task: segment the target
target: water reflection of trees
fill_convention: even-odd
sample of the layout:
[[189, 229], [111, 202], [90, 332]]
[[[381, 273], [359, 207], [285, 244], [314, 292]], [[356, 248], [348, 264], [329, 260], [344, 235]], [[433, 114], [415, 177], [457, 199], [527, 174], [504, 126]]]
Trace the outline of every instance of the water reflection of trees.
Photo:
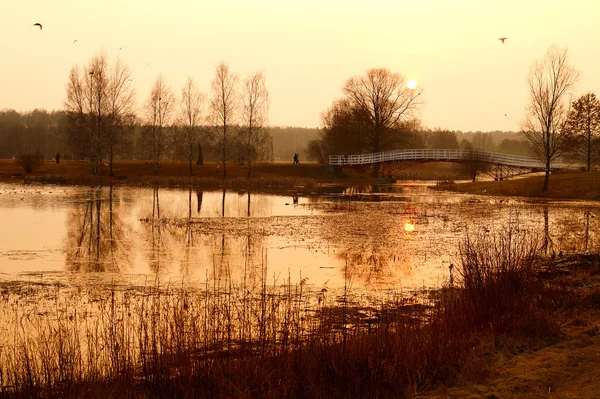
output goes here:
[[[164, 271], [166, 266], [179, 262], [179, 271], [182, 276], [192, 276], [205, 277], [214, 281], [224, 281], [243, 278], [252, 271], [256, 269], [255, 265], [260, 264], [261, 250], [264, 238], [254, 235], [249, 220], [252, 211], [251, 204], [251, 194], [246, 193], [246, 206], [247, 228], [245, 234], [232, 234], [225, 228], [233, 219], [227, 216], [236, 205], [227, 199], [229, 194], [224, 188], [221, 193], [218, 212], [209, 211], [209, 215], [217, 214], [217, 217], [201, 216], [204, 196], [204, 192], [189, 188], [187, 192], [187, 211], [185, 215], [178, 211], [176, 217], [164, 218], [164, 211], [161, 207], [161, 195], [157, 187], [153, 191], [152, 209], [147, 209], [143, 225], [150, 268], [155, 273]], [[209, 218], [212, 231], [208, 232], [199, 229], [198, 224]], [[193, 202], [195, 198], [196, 202], [195, 208]]]
[[[566, 209], [560, 208], [556, 210], [555, 222], [550, 217], [549, 226], [551, 236], [549, 240], [551, 246], [547, 252], [557, 252], [562, 251], [566, 253], [584, 253], [586, 249], [592, 252], [598, 252], [600, 249], [598, 241], [598, 236], [600, 229], [600, 221], [596, 215], [598, 211], [594, 208], [582, 208]], [[545, 207], [544, 213], [548, 212]]]
[[131, 261], [129, 248], [131, 244], [129, 228], [125, 225], [114, 204], [115, 193], [112, 184], [107, 192], [100, 187], [89, 189], [89, 196], [83, 204], [73, 207], [68, 217], [67, 228], [66, 262], [68, 268], [75, 271], [90, 272], [119, 271], [130, 265]]

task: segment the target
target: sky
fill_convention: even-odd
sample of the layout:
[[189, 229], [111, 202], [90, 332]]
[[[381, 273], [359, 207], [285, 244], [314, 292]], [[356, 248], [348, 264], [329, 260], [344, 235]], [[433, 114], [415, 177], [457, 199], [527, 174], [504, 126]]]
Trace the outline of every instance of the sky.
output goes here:
[[[201, 91], [208, 95], [216, 66], [223, 60], [242, 79], [259, 70], [264, 72], [270, 99], [269, 123], [278, 126], [320, 127], [322, 113], [341, 95], [345, 81], [372, 68], [384, 67], [416, 80], [423, 93], [418, 116], [426, 127], [467, 131], [518, 130], [528, 99], [526, 76], [533, 62], [541, 58], [551, 44], [568, 48], [570, 63], [581, 74], [575, 96], [590, 92], [600, 95], [600, 23], [600, 2], [595, 0], [287, 0], [2, 0], [0, 4], [0, 108], [14, 109], [21, 112], [36, 109], [58, 110], [63, 108], [69, 70], [75, 65], [82, 66], [103, 50], [112, 61], [119, 57], [132, 69], [138, 105], [141, 109], [157, 76], [161, 74], [178, 97], [188, 76], [193, 77]], [[43, 30], [31, 25], [40, 22]], [[499, 37], [508, 37], [503, 45]]]

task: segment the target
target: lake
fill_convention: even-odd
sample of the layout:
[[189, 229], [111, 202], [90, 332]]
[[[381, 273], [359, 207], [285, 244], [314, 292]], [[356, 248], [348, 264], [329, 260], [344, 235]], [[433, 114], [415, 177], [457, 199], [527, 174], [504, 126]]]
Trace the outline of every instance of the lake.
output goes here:
[[308, 196], [278, 195], [230, 191], [204, 191], [186, 189], [28, 185], [2, 183], [0, 187], [0, 280], [4, 282], [19, 281], [87, 285], [107, 284], [134, 285], [203, 285], [216, 279], [247, 283], [264, 279], [273, 285], [301, 282], [315, 290], [337, 290], [345, 288], [368, 292], [409, 292], [439, 288], [449, 280], [449, 264], [457, 262], [458, 247], [467, 232], [493, 231], [510, 223], [539, 236], [546, 254], [557, 253], [597, 252], [600, 208], [596, 202], [534, 201], [525, 199], [451, 193], [437, 190], [423, 182], [407, 182], [395, 185], [324, 189], [321, 193]]

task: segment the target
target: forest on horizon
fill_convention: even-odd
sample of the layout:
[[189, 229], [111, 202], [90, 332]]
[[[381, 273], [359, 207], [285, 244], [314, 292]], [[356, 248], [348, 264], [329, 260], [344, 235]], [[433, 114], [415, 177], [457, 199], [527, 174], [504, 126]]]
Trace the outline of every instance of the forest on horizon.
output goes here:
[[[70, 147], [67, 134], [68, 123], [65, 111], [49, 111], [36, 109], [32, 111], [20, 113], [14, 110], [0, 110], [0, 158], [16, 158], [25, 153], [33, 153], [39, 151], [45, 159], [50, 159], [59, 151], [64, 159], [79, 159]], [[531, 155], [527, 142], [518, 132], [495, 131], [487, 132], [466, 132], [447, 130], [439, 128], [433, 129], [420, 128], [407, 134], [421, 136], [419, 143], [426, 148], [459, 148], [463, 139], [472, 144], [474, 149], [480, 149], [518, 155]], [[320, 128], [270, 126], [268, 129], [272, 138], [272, 158], [276, 161], [292, 160], [294, 153], [299, 153], [301, 161], [310, 160], [308, 146], [311, 141], [317, 139], [322, 132]], [[117, 159], [135, 159], [140, 160], [151, 159], [150, 143], [144, 140], [141, 127], [136, 125], [117, 153]], [[163, 158], [170, 160], [185, 160], [187, 150], [173, 136]], [[205, 160], [219, 160], [206, 145], [204, 156]]]

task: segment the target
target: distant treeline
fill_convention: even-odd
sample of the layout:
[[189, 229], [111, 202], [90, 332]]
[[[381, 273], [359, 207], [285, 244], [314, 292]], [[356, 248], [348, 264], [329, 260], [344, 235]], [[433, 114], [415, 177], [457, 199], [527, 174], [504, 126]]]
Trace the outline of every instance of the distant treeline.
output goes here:
[[[0, 158], [18, 157], [22, 154], [40, 152], [44, 158], [49, 159], [59, 151], [64, 159], [79, 158], [69, 146], [68, 135], [68, 123], [66, 113], [62, 111], [49, 111], [36, 109], [30, 112], [20, 113], [13, 110], [0, 110]], [[405, 138], [395, 145], [399, 148], [459, 148], [470, 143], [473, 148], [519, 155], [531, 155], [528, 144], [519, 133], [499, 131], [485, 132], [466, 132], [437, 129], [413, 129], [415, 130], [398, 132]], [[292, 160], [294, 153], [299, 153], [302, 161], [311, 158], [308, 148], [311, 141], [319, 138], [322, 133], [321, 129], [294, 127], [270, 127], [274, 160]], [[116, 159], [152, 159], [150, 142], [141, 125], [132, 126], [131, 135], [120, 147], [116, 155]], [[175, 139], [168, 144], [164, 157], [170, 160], [185, 159], [186, 155], [185, 143]], [[204, 157], [207, 160], [218, 160], [218, 154], [213, 154], [206, 145]], [[344, 148], [340, 148], [340, 153], [344, 152]]]
[[[439, 129], [427, 129], [420, 127], [419, 121], [410, 121], [394, 128], [387, 134], [386, 141], [381, 144], [381, 151], [400, 149], [420, 149], [424, 148], [443, 149], [461, 149], [479, 150], [516, 155], [534, 156], [529, 142], [525, 140], [521, 133], [500, 131], [484, 132], [467, 132]], [[367, 153], [372, 152], [369, 142], [365, 142], [360, 134], [354, 135], [350, 134], [346, 135], [346, 131], [330, 130], [324, 129], [319, 132], [319, 136], [309, 143], [308, 156], [310, 160], [326, 163], [328, 155]]]

